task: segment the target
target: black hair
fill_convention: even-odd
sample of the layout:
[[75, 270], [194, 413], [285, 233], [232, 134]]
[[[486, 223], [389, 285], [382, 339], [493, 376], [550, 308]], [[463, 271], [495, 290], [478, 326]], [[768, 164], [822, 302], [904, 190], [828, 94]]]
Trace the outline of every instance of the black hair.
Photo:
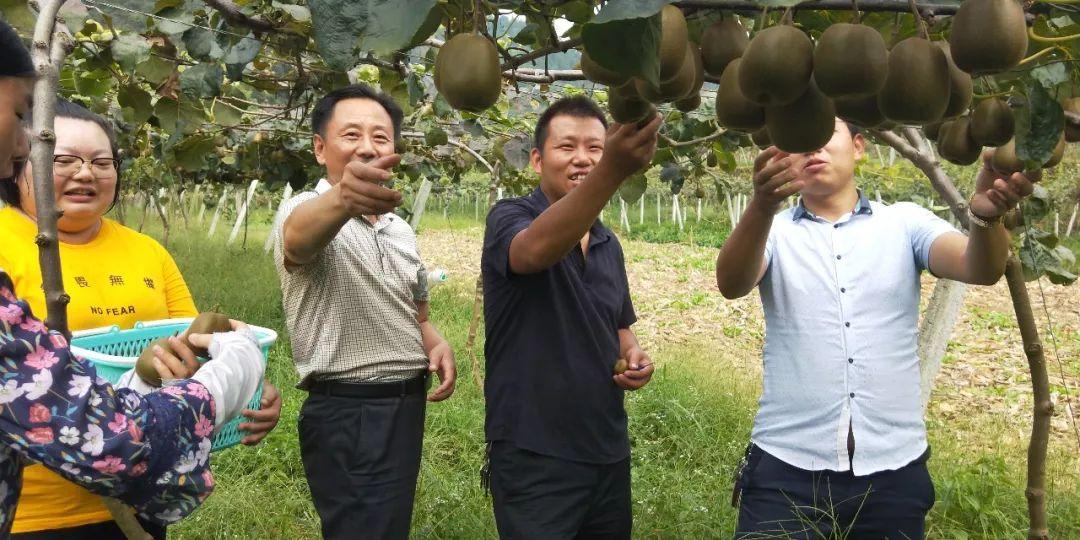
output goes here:
[[842, 120], [847, 127], [852, 138], [853, 139], [858, 135], [862, 134], [863, 129], [855, 124], [846, 120]]
[[[109, 141], [112, 158], [119, 160], [119, 151], [115, 132], [111, 124], [104, 118], [81, 105], [58, 97], [55, 112], [55, 118], [64, 118], [80, 120], [94, 123], [104, 131]], [[21, 202], [21, 196], [17, 184], [20, 175], [16, 175], [12, 182], [0, 182], [0, 199], [7, 205], [18, 207]], [[113, 200], [109, 210], [119, 200], [120, 188], [119, 161], [118, 160], [116, 187]], [[27, 124], [32, 125], [32, 113], [27, 119]]]
[[602, 110], [594, 101], [583, 95], [562, 98], [550, 105], [541, 115], [534, 131], [534, 147], [542, 152], [543, 146], [546, 141], [551, 121], [557, 116], [563, 115], [582, 118], [595, 118], [599, 120], [606, 130], [608, 126], [607, 118]]
[[34, 78], [36, 74], [30, 55], [16, 32], [9, 24], [0, 19], [0, 58], [4, 59], [0, 64], [0, 77]]
[[383, 107], [389, 115], [392, 121], [394, 132], [394, 142], [399, 143], [401, 136], [401, 127], [403, 122], [404, 114], [400, 106], [388, 95], [363, 83], [349, 85], [332, 91], [318, 101], [312, 113], [312, 133], [325, 137], [325, 129], [333, 113], [334, 107], [341, 101], [349, 99], [368, 99], [374, 101]]

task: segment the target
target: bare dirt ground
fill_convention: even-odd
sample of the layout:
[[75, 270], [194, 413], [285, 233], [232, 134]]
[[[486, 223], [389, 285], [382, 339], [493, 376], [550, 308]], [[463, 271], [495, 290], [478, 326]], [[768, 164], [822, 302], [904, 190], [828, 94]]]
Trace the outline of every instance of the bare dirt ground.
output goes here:
[[[745, 368], [748, 377], [759, 377], [764, 325], [760, 301], [756, 293], [731, 302], [718, 293], [713, 279], [715, 250], [680, 244], [658, 244], [624, 241], [631, 290], [639, 320], [634, 329], [642, 343], [662, 363], [680, 362], [680, 358], [665, 358], [662, 352], [667, 347], [692, 345], [725, 357], [725, 364]], [[1024, 446], [1030, 431], [1032, 406], [1030, 377], [1005, 280], [992, 287], [970, 287], [935, 386], [928, 417], [931, 422], [947, 422], [959, 438], [969, 437], [982, 443]], [[1051, 451], [1071, 457], [1075, 474], [1080, 474], [1080, 435], [1071, 414], [1080, 415], [1080, 284], [1069, 287], [1053, 285], [1044, 280], [1027, 284], [1046, 353], [1056, 411], [1052, 422]], [[446, 268], [454, 279], [473, 283], [479, 271], [480, 228], [461, 230], [425, 230], [420, 236], [421, 252], [429, 265]], [[928, 301], [936, 280], [925, 274], [923, 285], [923, 306]], [[1053, 321], [1053, 336], [1051, 340], [1048, 321]], [[995, 440], [986, 440], [990, 429]]]

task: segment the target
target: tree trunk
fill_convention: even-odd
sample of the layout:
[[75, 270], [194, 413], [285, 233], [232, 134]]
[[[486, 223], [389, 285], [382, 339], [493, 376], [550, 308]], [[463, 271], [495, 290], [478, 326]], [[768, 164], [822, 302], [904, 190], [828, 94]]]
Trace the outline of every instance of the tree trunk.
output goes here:
[[40, 3], [39, 14], [35, 25], [32, 55], [37, 71], [37, 78], [34, 84], [33, 125], [33, 141], [30, 158], [33, 164], [36, 214], [38, 232], [35, 241], [39, 249], [39, 262], [42, 272], [42, 281], [46, 302], [46, 325], [51, 329], [70, 336], [66, 309], [70, 299], [64, 290], [60, 257], [57, 224], [61, 214], [55, 205], [55, 194], [52, 170], [52, 162], [56, 140], [54, 125], [59, 73], [65, 58], [74, 44], [65, 28], [57, 28], [57, 14], [64, 0], [45, 0]]
[[1028, 504], [1029, 523], [1028, 540], [1049, 540], [1048, 520], [1046, 510], [1045, 467], [1053, 405], [1050, 398], [1049, 382], [1043, 347], [1039, 336], [1019, 258], [1014, 255], [1008, 261], [1005, 274], [1031, 374], [1034, 401], [1033, 422], [1028, 451], [1026, 496]]
[[168, 248], [170, 229], [169, 219], [168, 218], [165, 209], [156, 196], [152, 195], [151, 198], [152, 204], [156, 210], [162, 222], [164, 232], [163, 235], [163, 244], [166, 249]]
[[[1023, 275], [1022, 265], [1014, 254], [1007, 262], [1005, 273], [1032, 378], [1034, 405], [1033, 421], [1028, 453], [1027, 486], [1025, 493], [1028, 502], [1029, 524], [1029, 540], [1047, 540], [1049, 536], [1046, 508], [1045, 475], [1045, 464], [1050, 424], [1053, 407], [1049, 397], [1049, 383], [1042, 346]], [[904, 128], [904, 138], [890, 132], [879, 132], [878, 136], [924, 172], [930, 180], [935, 189], [944, 199], [957, 219], [964, 227], [968, 228], [967, 204], [930, 150], [930, 145], [923, 134], [913, 128]]]
[[144, 194], [142, 196], [142, 210], [139, 224], [137, 229], [140, 233], [143, 231], [149, 211], [150, 197]]
[[931, 392], [951, 335], [953, 331], [962, 306], [967, 287], [964, 283], [943, 279], [939, 279], [936, 284], [921, 324], [919, 333], [918, 356], [920, 360], [922, 406], [924, 413], [931, 397]]

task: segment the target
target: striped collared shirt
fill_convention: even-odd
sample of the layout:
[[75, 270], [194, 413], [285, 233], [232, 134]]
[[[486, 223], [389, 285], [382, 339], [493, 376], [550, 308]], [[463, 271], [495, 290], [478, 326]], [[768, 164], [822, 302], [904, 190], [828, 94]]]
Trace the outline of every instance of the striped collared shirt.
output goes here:
[[[896, 469], [916, 459], [926, 450], [927, 442], [921, 407], [919, 361], [916, 354], [921, 272], [928, 268], [931, 245], [941, 234], [957, 230], [932, 213], [912, 203], [874, 204], [861, 195], [855, 210], [833, 223], [812, 214], [801, 203], [775, 216], [766, 247], [767, 272], [759, 285], [766, 321], [764, 355], [764, 387], [751, 438], [756, 445], [790, 465], [807, 470], [854, 471], [858, 476]], [[846, 442], [849, 423], [857, 445], [850, 467]]]
[[374, 225], [361, 218], [350, 219], [311, 264], [285, 269], [281, 231], [285, 220], [299, 205], [329, 191], [332, 186], [323, 178], [312, 191], [303, 192], [287, 201], [275, 219], [275, 264], [280, 279], [287, 324], [290, 333], [294, 362], [301, 379], [298, 387], [305, 388], [312, 380], [343, 381], [395, 381], [411, 378], [425, 370], [428, 364], [417, 319], [417, 303], [428, 299], [426, 271], [417, 251], [415, 234], [407, 222], [392, 213], [380, 216]]

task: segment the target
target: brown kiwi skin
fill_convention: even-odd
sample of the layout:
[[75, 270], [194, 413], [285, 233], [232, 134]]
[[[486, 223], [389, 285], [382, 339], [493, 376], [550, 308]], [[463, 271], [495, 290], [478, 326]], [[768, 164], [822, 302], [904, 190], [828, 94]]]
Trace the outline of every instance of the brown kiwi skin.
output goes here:
[[685, 49], [688, 45], [689, 34], [686, 20], [681, 10], [676, 6], [669, 4], [663, 7], [661, 11], [660, 75], [661, 80], [669, 79], [677, 74], [681, 68], [686, 57]]
[[214, 312], [203, 312], [195, 318], [185, 333], [185, 344], [198, 356], [204, 358], [208, 357], [208, 351], [203, 348], [195, 346], [186, 340], [186, 336], [190, 334], [210, 334], [231, 331], [232, 327], [229, 318], [222, 314]]
[[885, 85], [878, 96], [879, 108], [886, 118], [900, 124], [921, 125], [940, 121], [948, 108], [951, 84], [951, 79], [948, 62], [943, 51], [928, 40], [918, 37], [912, 37], [899, 42], [890, 53], [888, 75]]
[[765, 116], [763, 108], [747, 99], [742, 93], [739, 84], [739, 73], [741, 69], [741, 59], [736, 59], [729, 64], [720, 78], [719, 88], [716, 93], [715, 109], [718, 122], [726, 128], [739, 131], [752, 132], [763, 128], [765, 124]]
[[[991, 168], [1000, 174], [1008, 176], [1017, 172], [1022, 172], [1034, 181], [1039, 177], [1040, 171], [1024, 171], [1024, 163], [1016, 156], [1015, 138], [995, 150], [991, 158]], [[1051, 168], [1059, 164], [1064, 154], [1066, 146], [1064, 139], [1064, 134], [1062, 134], [1051, 156], [1042, 168]]]
[[946, 122], [941, 128], [938, 139], [938, 146], [940, 155], [951, 163], [959, 165], [969, 165], [975, 163], [981, 155], [982, 147], [971, 138], [969, 117], [962, 117]]
[[162, 383], [160, 376], [154, 366], [153, 360], [155, 355], [153, 351], [155, 346], [160, 346], [168, 353], [173, 354], [173, 352], [168, 338], [161, 338], [153, 341], [143, 350], [135, 364], [135, 369], [136, 373], [143, 381], [152, 386], [156, 387], [160, 387]]
[[793, 26], [783, 25], [767, 28], [756, 35], [743, 54], [739, 77], [739, 86], [744, 96], [749, 100], [762, 106], [777, 106], [791, 103], [802, 96], [812, 78], [814, 46], [809, 37], [803, 32]]
[[943, 117], [948, 118], [955, 118], [967, 112], [971, 104], [973, 96], [973, 83], [971, 75], [958, 68], [952, 59], [948, 42], [938, 41], [934, 44], [941, 48], [949, 65], [950, 81], [950, 93], [949, 102]]
[[647, 118], [651, 119], [656, 113], [656, 109], [653, 104], [641, 98], [637, 93], [634, 83], [631, 81], [620, 87], [609, 88], [608, 94], [609, 98], [608, 104], [613, 120], [618, 123], [625, 124], [640, 122]]
[[[1065, 127], [1065, 136], [1066, 142], [1076, 142], [1080, 141], [1080, 125], [1078, 125], [1066, 120]], [[1080, 97], [1074, 97], [1064, 100], [1062, 103], [1063, 111], [1070, 112], [1076, 114], [1080, 114]]]
[[713, 76], [719, 77], [730, 62], [735, 59], [741, 57], [749, 43], [749, 38], [746, 31], [736, 18], [732, 17], [714, 23], [703, 32], [701, 39], [703, 66], [706, 72]]
[[884, 85], [887, 74], [888, 52], [884, 41], [879, 32], [867, 26], [847, 23], [837, 23], [829, 26], [819, 39], [814, 52], [814, 79], [823, 93], [832, 98], [850, 98], [874, 95], [878, 93]]
[[497, 49], [487, 38], [478, 34], [463, 33], [454, 36], [443, 45], [436, 59], [436, 70], [438, 74], [440, 92], [449, 104], [456, 109], [479, 113], [495, 104], [501, 94], [502, 76]]
[[825, 146], [831, 139], [835, 131], [836, 119], [836, 111], [833, 101], [820, 92], [815, 83], [811, 82], [803, 96], [789, 104], [765, 109], [766, 123], [773, 145], [787, 153], [803, 153], [815, 151]]
[[999, 146], [1005, 144], [1012, 139], [1015, 131], [1015, 122], [1013, 114], [1007, 103], [999, 98], [990, 98], [984, 100], [977, 105], [971, 116], [971, 126], [972, 138], [977, 142], [985, 146]]
[[628, 81], [629, 78], [613, 71], [607, 69], [597, 63], [589, 56], [587, 52], [583, 51], [581, 55], [580, 65], [582, 72], [589, 81], [609, 86], [620, 86]]
[[1017, 66], [1024, 57], [1028, 48], [1028, 35], [1024, 10], [1017, 0], [965, 0], [952, 19], [952, 28], [949, 40], [954, 61], [959, 68], [973, 75], [993, 74], [1009, 70]]
[[882, 114], [878, 105], [878, 99], [876, 95], [860, 97], [835, 99], [834, 102], [839, 118], [867, 129], [875, 129], [887, 121]]

